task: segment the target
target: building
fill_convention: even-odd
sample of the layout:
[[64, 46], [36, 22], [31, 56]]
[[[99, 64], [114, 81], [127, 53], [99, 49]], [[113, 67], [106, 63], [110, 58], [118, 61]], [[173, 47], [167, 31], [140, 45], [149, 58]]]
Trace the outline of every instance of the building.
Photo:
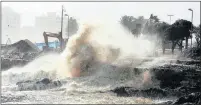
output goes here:
[[[42, 34], [45, 30], [46, 32], [59, 33], [61, 30], [61, 17], [59, 14], [58, 16], [56, 12], [48, 12], [48, 13], [41, 16], [39, 16], [35, 18], [35, 22], [36, 32], [39, 32], [37, 33], [42, 35]], [[66, 16], [63, 20], [63, 30], [65, 33], [65, 28], [67, 25], [67, 19]]]
[[16, 12], [9, 7], [3, 7], [2, 10], [2, 43], [6, 43], [7, 39], [9, 38], [12, 40], [10, 41], [16, 40], [18, 39], [18, 35], [20, 35], [21, 18], [20, 14]]
[[42, 34], [38, 34], [36, 31], [36, 28], [33, 26], [25, 26], [21, 27], [20, 35], [20, 39], [27, 39], [33, 42], [43, 42], [44, 40], [44, 38]]

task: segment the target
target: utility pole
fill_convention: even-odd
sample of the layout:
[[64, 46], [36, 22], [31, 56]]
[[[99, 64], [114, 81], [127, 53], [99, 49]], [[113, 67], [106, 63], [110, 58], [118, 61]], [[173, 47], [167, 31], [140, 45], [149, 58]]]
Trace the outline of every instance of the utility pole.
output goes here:
[[63, 39], [62, 34], [63, 36], [63, 15], [64, 9], [62, 4], [61, 18], [61, 33], [60, 34], [62, 35], [60, 36], [61, 38], [60, 48], [62, 52], [63, 49], [63, 41], [64, 43]]
[[[67, 26], [67, 35], [68, 37], [66, 41], [65, 42], [65, 46], [69, 38], [69, 15], [68, 14], [64, 14], [64, 16], [68, 16], [68, 20], [67, 23], [68, 21]], [[66, 12], [66, 11], [65, 10], [65, 12]]]
[[170, 25], [171, 23], [171, 17], [175, 15], [166, 15], [170, 17]]
[[67, 35], [69, 39], [69, 15], [67, 14], [64, 15], [67, 16], [68, 16], [68, 20], [67, 29]]
[[[65, 44], [65, 40], [64, 42], [62, 35], [63, 35], [63, 20], [64, 16], [68, 16], [68, 20], [67, 29], [68, 32], [67, 33], [68, 39], [69, 37], [69, 16], [70, 15], [66, 14], [63, 13], [67, 11], [65, 10], [63, 5], [62, 4], [62, 8], [61, 19], [61, 38], [63, 43], [64, 44]], [[61, 45], [63, 46], [61, 47], [63, 50], [64, 45]]]
[[69, 15], [67, 15], [68, 17], [68, 27], [67, 25], [68, 29], [68, 31], [67, 29], [68, 33], [68, 39], [69, 37]]
[[61, 17], [61, 37], [63, 33], [63, 13], [64, 9], [63, 11], [63, 6], [62, 4], [62, 8]]
[[[190, 7], [188, 10], [192, 12], [191, 23], [192, 23], [191, 30], [192, 31], [193, 29], [193, 11]], [[192, 39], [193, 35], [192, 37], [192, 32], [191, 33], [191, 49], [192, 47]]]

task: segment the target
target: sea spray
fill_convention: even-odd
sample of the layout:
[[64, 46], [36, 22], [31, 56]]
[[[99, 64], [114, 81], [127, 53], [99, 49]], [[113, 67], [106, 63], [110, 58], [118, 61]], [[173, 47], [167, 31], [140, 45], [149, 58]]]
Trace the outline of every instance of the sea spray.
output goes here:
[[[102, 22], [98, 22], [83, 24], [80, 29], [75, 35], [71, 36], [68, 42], [64, 51], [60, 54], [53, 54], [46, 55], [35, 60], [22, 68], [13, 68], [9, 70], [4, 72], [3, 74], [9, 74], [9, 79], [3, 78], [9, 80], [16, 83], [16, 82], [24, 80], [29, 80], [40, 79], [44, 78], [57, 79], [61, 80], [70, 77], [79, 77], [80, 79], [78, 82], [94, 86], [94, 85], [98, 86], [113, 85], [113, 86], [126, 83], [130, 83], [132, 80], [132, 84], [136, 86], [142, 84], [143, 78], [141, 75], [138, 76], [132, 73], [133, 68], [141, 64], [146, 57], [152, 55], [153, 50], [155, 46], [153, 42], [141, 36], [136, 38], [130, 33], [123, 28], [119, 23], [104, 24], [108, 22]], [[81, 78], [85, 76], [90, 76], [86, 79]], [[150, 74], [146, 74], [147, 77]]]
[[88, 65], [94, 66], [93, 63], [95, 62], [113, 64], [118, 63], [123, 61], [125, 57], [127, 57], [132, 58], [135, 62], [132, 61], [132, 65], [136, 65], [142, 62], [143, 57], [146, 57], [151, 54], [154, 48], [154, 44], [149, 41], [150, 40], [144, 39], [143, 38], [143, 37], [136, 38], [131, 34], [125, 30], [124, 29], [120, 24], [116, 23], [112, 24], [108, 24], [100, 23], [100, 21], [97, 22], [84, 24], [80, 29], [80, 31], [71, 37], [70, 38], [62, 55], [64, 57], [63, 62], [61, 68], [57, 69], [62, 73], [60, 74], [72, 77], [74, 76], [72, 75], [80, 75], [80, 72], [85, 71], [89, 68], [82, 68], [87, 66]]

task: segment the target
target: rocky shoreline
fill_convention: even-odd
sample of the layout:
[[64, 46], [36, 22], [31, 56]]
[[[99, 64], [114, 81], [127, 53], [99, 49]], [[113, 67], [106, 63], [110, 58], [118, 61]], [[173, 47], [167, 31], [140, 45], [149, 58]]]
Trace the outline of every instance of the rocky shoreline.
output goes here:
[[[109, 91], [110, 92], [114, 93], [119, 97], [142, 97], [154, 99], [169, 98], [175, 97], [175, 100], [164, 102], [159, 104], [188, 104], [190, 105], [201, 104], [201, 62], [199, 61], [183, 61], [177, 60], [176, 64], [170, 64], [162, 66], [151, 68], [150, 72], [155, 75], [150, 79], [154, 82], [159, 82], [159, 87], [157, 88], [152, 87], [150, 88], [142, 89], [138, 89], [131, 87], [118, 87], [114, 89]], [[51, 80], [47, 78], [44, 78], [44, 79], [32, 81], [22, 81], [15, 84], [18, 86], [19, 91], [34, 90], [40, 90], [49, 89], [57, 87], [64, 85], [62, 81], [56, 80], [58, 81]], [[140, 75], [140, 73], [144, 68], [134, 68], [135, 72], [139, 72]]]
[[[169, 101], [161, 103], [159, 104], [190, 104], [188, 105], [195, 104], [201, 104], [201, 61], [199, 60], [186, 60], [184, 61], [180, 60], [176, 60], [175, 63], [166, 64], [166, 65], [149, 68], [149, 72], [154, 75], [150, 78], [154, 82], [159, 82], [159, 87], [156, 88], [154, 87], [143, 89], [136, 89], [132, 87], [118, 87], [114, 89], [110, 90], [110, 92], [114, 93], [119, 97], [136, 97], [134, 96], [153, 98], [151, 99], [163, 98], [167, 98], [176, 97], [176, 100]], [[16, 50], [13, 54], [13, 52], [8, 54], [8, 56], [6, 52], [2, 57], [1, 55], [1, 69], [5, 70], [10, 68], [14, 66], [23, 66], [34, 59], [38, 56], [44, 54], [40, 52], [27, 52], [16, 53]], [[34, 90], [40, 90], [51, 89], [57, 87], [63, 86], [63, 82], [59, 80], [51, 80], [47, 78], [44, 78], [40, 80], [30, 80], [17, 82], [16, 84], [18, 87], [19, 91]], [[145, 68], [134, 68], [133, 70], [135, 71], [136, 75], [137, 75], [141, 74], [143, 70], [141, 69], [147, 69]], [[201, 52], [197, 51], [193, 56], [189, 55], [188, 56], [192, 58], [199, 58], [198, 54]], [[187, 50], [189, 51], [184, 52], [184, 55], [188, 54], [192, 51], [191, 50]]]
[[[177, 97], [177, 99], [175, 102], [171, 101], [165, 102], [160, 104], [201, 104], [201, 62], [199, 61], [179, 61], [178, 59], [177, 64], [179, 65], [166, 65], [159, 67], [158, 67], [151, 69], [151, 71], [154, 75], [155, 76], [151, 78], [158, 80], [160, 83], [160, 87], [158, 88], [151, 88], [143, 90], [140, 90], [134, 89], [131, 87], [119, 87], [112, 90], [111, 91], [117, 94], [117, 96], [125, 96], [129, 97], [136, 96], [148, 97], [155, 98], [160, 98]], [[186, 64], [189, 65], [189, 64], [192, 66], [185, 66]]]

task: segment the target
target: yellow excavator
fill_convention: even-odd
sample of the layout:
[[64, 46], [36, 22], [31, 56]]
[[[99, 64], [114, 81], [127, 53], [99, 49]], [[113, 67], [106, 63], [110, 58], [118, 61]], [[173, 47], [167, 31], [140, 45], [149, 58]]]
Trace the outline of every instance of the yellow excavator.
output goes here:
[[49, 37], [53, 37], [58, 38], [58, 39], [60, 43], [60, 51], [64, 51], [63, 50], [65, 47], [65, 45], [68, 39], [63, 39], [62, 34], [61, 36], [61, 32], [57, 33], [45, 32], [43, 32], [43, 34], [46, 46], [44, 46], [44, 47], [45, 50], [49, 49], [48, 38]]

